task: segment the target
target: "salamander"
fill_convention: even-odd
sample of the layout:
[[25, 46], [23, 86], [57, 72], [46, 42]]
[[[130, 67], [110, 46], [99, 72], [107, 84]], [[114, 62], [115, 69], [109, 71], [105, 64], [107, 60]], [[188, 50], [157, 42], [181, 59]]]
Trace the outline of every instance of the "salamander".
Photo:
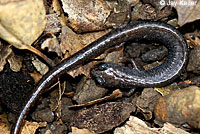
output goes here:
[[[165, 45], [168, 49], [168, 56], [162, 65], [153, 69], [145, 71], [134, 71], [128, 70], [124, 67], [115, 67], [119, 71], [121, 76], [116, 77], [111, 70], [106, 74], [110, 73], [108, 79], [119, 79], [118, 83], [114, 86], [118, 86], [121, 84], [128, 87], [137, 86], [141, 86], [143, 87], [148, 86], [152, 86], [163, 85], [173, 80], [177, 77], [184, 66], [186, 62], [187, 58], [187, 46], [186, 42], [181, 34], [174, 28], [166, 24], [157, 22], [152, 22], [138, 21], [136, 22], [130, 23], [119, 27], [90, 44], [73, 55], [68, 58], [64, 60], [45, 75], [43, 77], [39, 82], [29, 100], [28, 100], [20, 113], [16, 123], [13, 128], [11, 134], [19, 134], [24, 121], [29, 111], [44, 91], [48, 86], [57, 80], [63, 74], [80, 66], [80, 65], [88, 63], [91, 59], [96, 57], [103, 53], [107, 50], [129, 40], [137, 41], [144, 40], [154, 41], [159, 42]], [[108, 81], [104, 78], [103, 85], [110, 84], [114, 83]], [[94, 69], [92, 75], [95, 76]], [[96, 78], [100, 79], [99, 74]], [[103, 76], [101, 80], [103, 82]]]
[[[141, 35], [141, 37], [136, 40], [141, 40], [154, 41], [158, 42], [164, 45], [168, 48], [168, 54], [167, 58], [164, 62], [164, 63], [159, 66], [152, 69], [146, 70], [132, 69], [128, 67], [121, 66], [117, 64], [111, 63], [101, 63], [91, 70], [91, 74], [98, 84], [103, 86], [106, 87], [125, 88], [144, 87], [160, 87], [165, 85], [171, 82], [178, 77], [186, 63], [187, 59], [187, 45], [184, 38], [183, 38], [179, 32], [170, 26], [166, 25], [164, 29], [163, 29], [161, 28], [162, 26], [157, 26], [160, 27], [157, 29], [155, 26], [153, 29], [153, 25], [149, 30], [152, 32], [147, 31], [147, 29], [142, 29], [144, 30]], [[160, 32], [158, 29], [160, 28]], [[173, 34], [170, 33], [173, 32]]]

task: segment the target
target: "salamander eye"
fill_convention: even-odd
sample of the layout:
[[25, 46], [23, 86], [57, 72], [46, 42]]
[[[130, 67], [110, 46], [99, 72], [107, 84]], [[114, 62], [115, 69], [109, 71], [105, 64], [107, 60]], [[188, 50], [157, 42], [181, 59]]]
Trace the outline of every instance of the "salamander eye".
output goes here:
[[190, 38], [193, 40], [195, 40], [195, 36], [193, 34], [189, 34]]
[[105, 63], [102, 63], [98, 64], [98, 69], [99, 71], [103, 71], [109, 68], [107, 64]]
[[105, 83], [105, 79], [99, 76], [97, 76], [96, 79], [97, 84], [102, 85], [106, 84]]

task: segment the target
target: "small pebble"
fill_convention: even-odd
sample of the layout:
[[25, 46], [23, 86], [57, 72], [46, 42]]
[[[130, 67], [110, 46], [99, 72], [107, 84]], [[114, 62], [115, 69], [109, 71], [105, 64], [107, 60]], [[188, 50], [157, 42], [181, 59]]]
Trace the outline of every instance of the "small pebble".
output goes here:
[[32, 118], [33, 119], [36, 121], [40, 121], [53, 122], [54, 118], [54, 113], [48, 108], [46, 108], [42, 110], [38, 110], [34, 112], [33, 111]]

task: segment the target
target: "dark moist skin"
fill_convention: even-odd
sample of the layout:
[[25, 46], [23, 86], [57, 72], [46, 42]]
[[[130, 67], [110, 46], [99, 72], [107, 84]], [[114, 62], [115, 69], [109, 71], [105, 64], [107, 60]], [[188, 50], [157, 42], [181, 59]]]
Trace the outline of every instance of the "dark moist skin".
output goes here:
[[159, 31], [155, 32], [155, 29], [150, 29], [152, 30], [150, 33], [144, 29], [143, 34], [144, 35], [140, 34], [148, 41], [158, 41], [162, 44], [166, 46], [168, 49], [168, 54], [167, 58], [164, 62], [164, 63], [159, 66], [152, 69], [146, 70], [132, 69], [128, 67], [121, 66], [117, 64], [111, 63], [101, 63], [91, 70], [91, 75], [99, 85], [101, 85], [105, 87], [126, 88], [143, 87], [160, 87], [168, 84], [178, 77], [186, 63], [187, 59], [187, 45], [183, 37], [176, 31], [172, 34], [165, 30], [161, 29], [160, 28], [160, 33]]
[[[152, 40], [158, 42], [160, 42], [166, 46], [169, 50], [168, 58], [162, 65], [154, 69], [145, 71], [139, 71], [141, 72], [135, 71], [131, 72], [130, 68], [127, 72], [127, 68], [124, 68], [111, 66], [121, 71], [119, 78], [118, 84], [112, 83], [104, 82], [104, 84], [117, 84], [114, 86], [118, 86], [119, 84], [123, 84], [123, 87], [127, 87], [136, 86], [143, 86], [141, 87], [163, 85], [171, 81], [178, 76], [186, 61], [187, 55], [187, 46], [185, 41], [182, 35], [174, 28], [168, 25], [162, 23], [152, 22], [136, 22], [121, 26], [102, 37], [76, 53], [67, 59], [63, 61], [52, 70], [47, 73], [40, 81], [36, 87], [31, 97], [27, 102], [20, 114], [18, 118], [14, 128], [12, 130], [11, 134], [19, 134], [25, 118], [31, 108], [39, 97], [48, 86], [54, 82], [62, 75], [69, 71], [74, 69], [83, 64], [86, 64], [89, 60], [98, 56], [103, 53], [110, 48], [114, 47], [126, 41], [131, 40], [137, 41], [145, 39], [146, 40]], [[107, 78], [111, 77], [112, 78], [116, 76], [112, 74]], [[95, 73], [92, 74], [96, 77]]]

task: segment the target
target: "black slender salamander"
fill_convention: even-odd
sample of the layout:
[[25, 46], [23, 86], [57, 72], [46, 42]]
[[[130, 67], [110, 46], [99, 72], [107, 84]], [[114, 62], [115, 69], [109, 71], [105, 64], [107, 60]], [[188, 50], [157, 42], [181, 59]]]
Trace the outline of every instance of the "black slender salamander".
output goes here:
[[[157, 41], [161, 43], [167, 47], [168, 49], [168, 55], [166, 60], [159, 66], [152, 69], [147, 70], [131, 69], [131, 68], [112, 63], [101, 63], [95, 66], [96, 67], [91, 70], [91, 75], [99, 85], [101, 85], [105, 87], [126, 88], [143, 87], [160, 87], [170, 83], [171, 82], [181, 73], [182, 69], [185, 65], [187, 60], [187, 45], [184, 39], [177, 31], [172, 34], [168, 34], [169, 31], [164, 31], [156, 32], [154, 32], [156, 31], [151, 29], [153, 33], [150, 33], [144, 29], [143, 34], [140, 39], [136, 40], [141, 40], [143, 35], [147, 41]], [[181, 37], [178, 40], [177, 36]]]
[[[116, 46], [128, 40], [134, 40], [136, 41], [145, 39], [146, 40], [152, 40], [160, 42], [166, 45], [169, 50], [168, 58], [162, 65], [154, 69], [140, 72], [141, 73], [135, 72], [135, 76], [131, 76], [134, 72], [130, 72], [127, 79], [131, 81], [125, 81], [124, 82], [130, 86], [149, 86], [162, 85], [167, 83], [175, 78], [180, 72], [186, 62], [187, 56], [187, 45], [182, 35], [174, 28], [168, 25], [162, 23], [154, 22], [145, 22], [141, 21], [135, 22], [130, 24], [124, 25], [114, 30], [92, 43], [62, 62], [46, 74], [40, 81], [36, 87], [31, 97], [27, 102], [21, 112], [13, 129], [12, 130], [11, 134], [19, 134], [25, 118], [31, 108], [43, 92], [46, 87], [47, 89], [49, 85], [57, 80], [58, 77], [69, 71], [74, 69], [83, 64], [87, 63], [91, 59], [96, 57], [103, 53], [108, 49], [112, 47]], [[131, 85], [130, 82], [134, 82]], [[121, 70], [120, 71], [123, 71], [123, 67]]]

